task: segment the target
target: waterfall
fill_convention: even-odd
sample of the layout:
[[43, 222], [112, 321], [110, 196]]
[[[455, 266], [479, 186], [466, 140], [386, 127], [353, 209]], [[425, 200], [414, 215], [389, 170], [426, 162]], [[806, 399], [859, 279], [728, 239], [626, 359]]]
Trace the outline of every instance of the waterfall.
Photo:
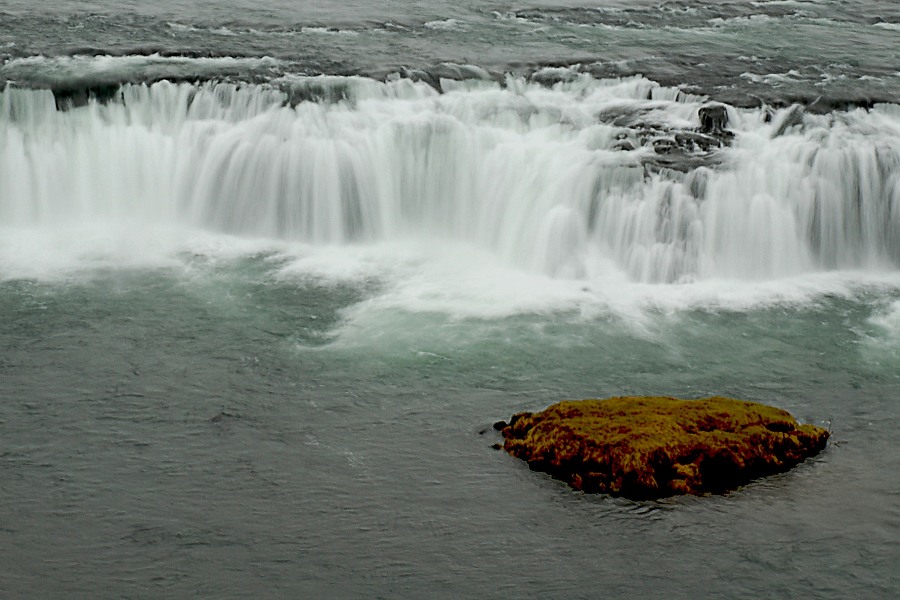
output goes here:
[[110, 100], [60, 110], [51, 90], [7, 88], [0, 93], [0, 226], [5, 230], [97, 223], [133, 222], [188, 227], [234, 235], [334, 245], [360, 244], [397, 239], [445, 239], [477, 245], [522, 268], [562, 278], [589, 278], [598, 259], [611, 261], [634, 281], [653, 283], [686, 282], [709, 278], [768, 279], [821, 270], [900, 267], [900, 111], [891, 106], [822, 115], [803, 115], [788, 127], [762, 109], [728, 109], [734, 144], [713, 153], [715, 159], [683, 171], [651, 167], [652, 146], [623, 149], [616, 144], [642, 126], [664, 134], [699, 127], [697, 111], [703, 100], [641, 78], [602, 80], [581, 76], [546, 87], [511, 76], [502, 85], [492, 81], [448, 82], [442, 94], [426, 84], [399, 79], [384, 83], [356, 77], [284, 78], [267, 85], [220, 83], [125, 84]]

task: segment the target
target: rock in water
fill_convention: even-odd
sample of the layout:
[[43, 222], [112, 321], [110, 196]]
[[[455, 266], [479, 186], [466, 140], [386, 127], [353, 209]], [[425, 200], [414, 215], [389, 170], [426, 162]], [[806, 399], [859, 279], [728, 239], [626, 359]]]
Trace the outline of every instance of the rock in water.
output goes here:
[[728, 122], [727, 110], [725, 105], [718, 103], [711, 103], [699, 108], [698, 115], [701, 125], [700, 132], [709, 135], [729, 135], [726, 126]]
[[555, 404], [540, 412], [515, 414], [502, 432], [505, 450], [514, 456], [527, 461], [532, 469], [546, 472], [579, 490], [617, 495], [637, 499], [658, 498], [681, 494], [723, 493], [759, 477], [787, 470], [825, 448], [829, 435], [826, 430], [812, 425], [801, 425], [786, 411], [765, 405], [721, 397], [687, 400], [665, 397], [616, 397], [603, 400], [566, 401]]

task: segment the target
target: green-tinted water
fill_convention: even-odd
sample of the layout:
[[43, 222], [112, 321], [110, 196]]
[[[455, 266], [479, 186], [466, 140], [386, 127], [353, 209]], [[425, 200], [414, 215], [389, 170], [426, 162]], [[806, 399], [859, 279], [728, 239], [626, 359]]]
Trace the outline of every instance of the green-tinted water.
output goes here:
[[[850, 296], [740, 310], [650, 311], [635, 319], [617, 313], [547, 312], [484, 318], [389, 308], [379, 304], [393, 284], [375, 278], [343, 283], [277, 275], [266, 255], [232, 261], [193, 261], [180, 271], [109, 271], [63, 282], [8, 281], [0, 285], [0, 474], [0, 535], [8, 597], [247, 597], [504, 597], [514, 590], [544, 597], [666, 596], [837, 597], [865, 590], [869, 597], [889, 597], [897, 587], [898, 487], [897, 421], [900, 380], [896, 331], [889, 328], [892, 295], [874, 288]], [[824, 454], [794, 470], [720, 498], [688, 498], [645, 503], [579, 495], [493, 449], [492, 421], [565, 398], [633, 393], [728, 394], [783, 406], [803, 420], [833, 427], [833, 441]]]

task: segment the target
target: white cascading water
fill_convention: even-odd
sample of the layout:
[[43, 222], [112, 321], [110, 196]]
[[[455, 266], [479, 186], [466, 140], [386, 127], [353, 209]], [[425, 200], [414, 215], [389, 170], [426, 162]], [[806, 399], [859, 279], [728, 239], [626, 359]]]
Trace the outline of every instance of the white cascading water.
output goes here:
[[[160, 84], [123, 86], [121, 100], [58, 111], [51, 91], [8, 88], [0, 94], [0, 226], [7, 230], [102, 223], [113, 229], [126, 222], [196, 228], [241, 236], [334, 245], [401, 239], [444, 239], [475, 244], [520, 267], [561, 278], [588, 278], [611, 263], [634, 282], [663, 283], [719, 278], [758, 280], [832, 269], [897, 268], [900, 264], [900, 112], [893, 105], [821, 116], [811, 115], [775, 136], [786, 110], [767, 120], [765, 110], [728, 110], [735, 141], [718, 164], [683, 172], [645, 170], [640, 159], [653, 149], [615, 150], [617, 135], [625, 131], [614, 116], [640, 113], [642, 121], [684, 130], [698, 125], [699, 100], [641, 78], [600, 81], [581, 76], [549, 88], [510, 77], [503, 88], [492, 82], [444, 82], [445, 94], [406, 79], [382, 83], [360, 78], [316, 78], [279, 81], [280, 86]], [[328, 90], [344, 100], [291, 103], [285, 89]]]

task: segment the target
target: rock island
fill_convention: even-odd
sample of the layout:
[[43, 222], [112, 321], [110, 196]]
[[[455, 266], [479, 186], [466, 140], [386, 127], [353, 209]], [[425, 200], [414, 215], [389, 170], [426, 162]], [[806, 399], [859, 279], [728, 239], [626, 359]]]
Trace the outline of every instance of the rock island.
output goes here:
[[566, 401], [555, 404], [540, 412], [515, 414], [508, 423], [500, 421], [495, 426], [504, 436], [503, 448], [512, 455], [528, 462], [532, 469], [545, 472], [579, 490], [617, 495], [637, 499], [658, 498], [681, 494], [724, 493], [759, 477], [785, 471], [825, 448], [829, 434], [824, 428], [799, 423], [786, 411], [766, 405], [722, 397], [688, 400], [665, 397], [615, 397], [601, 400]]

